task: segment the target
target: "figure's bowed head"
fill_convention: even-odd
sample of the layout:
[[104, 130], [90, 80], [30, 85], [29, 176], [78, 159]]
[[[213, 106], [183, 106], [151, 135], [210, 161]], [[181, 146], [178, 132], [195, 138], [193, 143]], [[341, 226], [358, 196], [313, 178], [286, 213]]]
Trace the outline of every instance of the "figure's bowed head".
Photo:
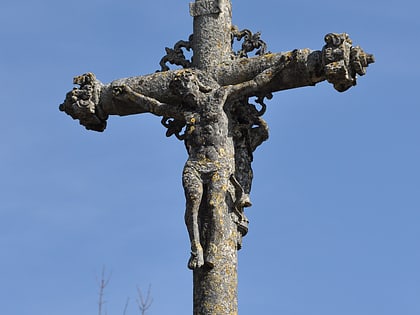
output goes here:
[[191, 106], [195, 106], [197, 99], [200, 97], [201, 93], [207, 93], [211, 91], [211, 88], [203, 85], [200, 81], [196, 74], [192, 71], [188, 70], [183, 70], [178, 73], [171, 82], [169, 86], [170, 89], [173, 94], [179, 97], [189, 105]]

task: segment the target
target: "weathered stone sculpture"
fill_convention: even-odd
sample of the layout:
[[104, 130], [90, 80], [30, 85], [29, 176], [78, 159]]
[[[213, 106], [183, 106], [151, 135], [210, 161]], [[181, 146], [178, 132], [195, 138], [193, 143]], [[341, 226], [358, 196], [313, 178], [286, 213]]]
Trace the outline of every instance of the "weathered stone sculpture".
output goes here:
[[[368, 65], [374, 61], [373, 56], [365, 53], [360, 47], [354, 47], [347, 34], [329, 34], [325, 36], [325, 47], [320, 51], [302, 49], [284, 53], [269, 53], [260, 33], [253, 34], [250, 30], [239, 31], [231, 22], [231, 4], [229, 0], [197, 0], [189, 6], [191, 14], [194, 18], [194, 32], [187, 41], [180, 41], [172, 48], [166, 48], [167, 55], [160, 60], [161, 71], [148, 75], [117, 80], [105, 85], [99, 82], [91, 72], [75, 78], [74, 83], [80, 85], [68, 93], [60, 109], [76, 119], [89, 130], [104, 131], [108, 115], [129, 115], [149, 112], [162, 118], [162, 123], [167, 129], [167, 136], [174, 135], [185, 143], [189, 157], [184, 167], [183, 182], [186, 200], [185, 220], [191, 243], [191, 255], [187, 266], [194, 271], [194, 315], [237, 314], [237, 251], [242, 245], [242, 237], [248, 232], [248, 222], [243, 208], [251, 206], [250, 194], [253, 175], [251, 165], [255, 149], [268, 138], [268, 128], [261, 116], [265, 113], [265, 98], [270, 99], [273, 92], [312, 85], [325, 80], [333, 84], [335, 89], [342, 92], [355, 85], [357, 75], [364, 75]], [[241, 51], [234, 52], [231, 45], [235, 39], [243, 41]], [[193, 50], [193, 60], [186, 60], [183, 49]], [[170, 70], [166, 63], [181, 66], [179, 70]], [[257, 105], [249, 101], [255, 96]], [[256, 56], [248, 57], [256, 49]]]

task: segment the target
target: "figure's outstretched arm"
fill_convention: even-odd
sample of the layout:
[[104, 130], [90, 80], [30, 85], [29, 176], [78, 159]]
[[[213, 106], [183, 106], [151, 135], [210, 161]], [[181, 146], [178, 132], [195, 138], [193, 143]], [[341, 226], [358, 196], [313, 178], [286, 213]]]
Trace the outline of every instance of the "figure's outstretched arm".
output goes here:
[[113, 87], [113, 101], [116, 106], [120, 109], [118, 114], [122, 116], [127, 115], [149, 112], [157, 116], [161, 116], [177, 118], [183, 118], [182, 113], [178, 107], [178, 106], [171, 105], [158, 101], [157, 99], [146, 96], [133, 90], [130, 86], [124, 84], [122, 85], [118, 85]]
[[[104, 131], [106, 125], [106, 121], [109, 115], [120, 115], [120, 116], [150, 112], [156, 115], [177, 118], [182, 112], [175, 106], [166, 105], [162, 102], [177, 104], [177, 100], [173, 98], [167, 87], [172, 79], [173, 72], [168, 71], [164, 76], [158, 73], [146, 76], [123, 79], [115, 81], [107, 85], [102, 84], [93, 73], [88, 73], [74, 78], [73, 83], [80, 86], [67, 93], [65, 101], [60, 105], [59, 109], [65, 112], [74, 119], [78, 119], [81, 125], [85, 126], [87, 130]], [[135, 87], [136, 91], [129, 87], [130, 86]]]
[[229, 90], [229, 96], [233, 98], [243, 96], [250, 96], [264, 94], [264, 88], [272, 81], [274, 77], [278, 74], [285, 68], [285, 64], [280, 61], [279, 63], [263, 71], [257, 75], [251, 80], [241, 83], [235, 85], [231, 85], [227, 87]]
[[358, 46], [353, 46], [352, 41], [346, 33], [341, 34], [331, 33], [325, 36], [325, 45], [322, 50], [298, 49], [289, 52], [279, 53], [271, 53], [256, 57], [239, 59], [224, 63], [219, 67], [215, 75], [219, 84], [223, 86], [233, 85], [251, 80], [264, 71], [282, 64], [285, 65], [281, 72], [277, 75], [262, 89], [268, 93], [307, 86], [312, 86], [325, 80], [332, 84], [337, 91], [342, 92], [348, 89], [356, 84], [357, 76], [363, 76], [366, 72], [368, 65], [374, 62], [374, 56], [365, 52]]

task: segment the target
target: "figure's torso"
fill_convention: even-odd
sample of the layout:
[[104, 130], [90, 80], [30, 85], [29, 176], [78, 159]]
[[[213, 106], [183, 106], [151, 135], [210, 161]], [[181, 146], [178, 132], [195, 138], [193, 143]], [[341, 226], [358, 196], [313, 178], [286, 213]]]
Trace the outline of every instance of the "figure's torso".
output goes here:
[[234, 152], [233, 140], [230, 134], [229, 125], [229, 117], [224, 108], [227, 96], [225, 89], [219, 89], [208, 93], [203, 94], [197, 101], [197, 107], [194, 112], [186, 115], [186, 136], [185, 140], [189, 155], [189, 160], [200, 161], [206, 161], [210, 163], [214, 163], [232, 160], [233, 164]]

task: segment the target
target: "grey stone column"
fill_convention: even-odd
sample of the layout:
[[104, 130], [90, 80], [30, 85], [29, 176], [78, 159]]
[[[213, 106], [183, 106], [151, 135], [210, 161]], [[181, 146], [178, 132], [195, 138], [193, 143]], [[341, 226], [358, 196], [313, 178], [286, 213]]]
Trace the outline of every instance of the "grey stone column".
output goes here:
[[[203, 267], [193, 271], [194, 292], [193, 303], [193, 315], [238, 315], [237, 288], [237, 241], [238, 237], [237, 226], [233, 221], [231, 215], [233, 204], [227, 203], [225, 207], [219, 207], [220, 215], [223, 221], [223, 230], [218, 232], [222, 238], [218, 248], [214, 267], [210, 269]], [[193, 66], [211, 73], [224, 61], [230, 61], [232, 52], [231, 39], [231, 0], [196, 0], [190, 7], [191, 14], [194, 18], [193, 56]], [[201, 225], [207, 218], [201, 216]], [[202, 209], [201, 213], [207, 213], [206, 209]]]
[[231, 20], [232, 12], [230, 0], [196, 0], [196, 2], [190, 4], [190, 10], [191, 14], [194, 18], [193, 31], [194, 36], [193, 43], [193, 49], [194, 53], [193, 62], [194, 67], [204, 70], [212, 70], [223, 61], [230, 60], [232, 51], [231, 42]]
[[193, 315], [238, 315], [237, 288], [238, 283], [237, 278], [237, 240], [238, 234], [236, 225], [232, 220], [229, 208], [218, 209], [223, 212], [223, 227], [221, 233], [221, 241], [215, 259], [215, 264], [213, 268], [209, 269], [205, 267], [200, 268], [193, 271], [194, 285], [194, 295], [193, 299], [194, 307]]

